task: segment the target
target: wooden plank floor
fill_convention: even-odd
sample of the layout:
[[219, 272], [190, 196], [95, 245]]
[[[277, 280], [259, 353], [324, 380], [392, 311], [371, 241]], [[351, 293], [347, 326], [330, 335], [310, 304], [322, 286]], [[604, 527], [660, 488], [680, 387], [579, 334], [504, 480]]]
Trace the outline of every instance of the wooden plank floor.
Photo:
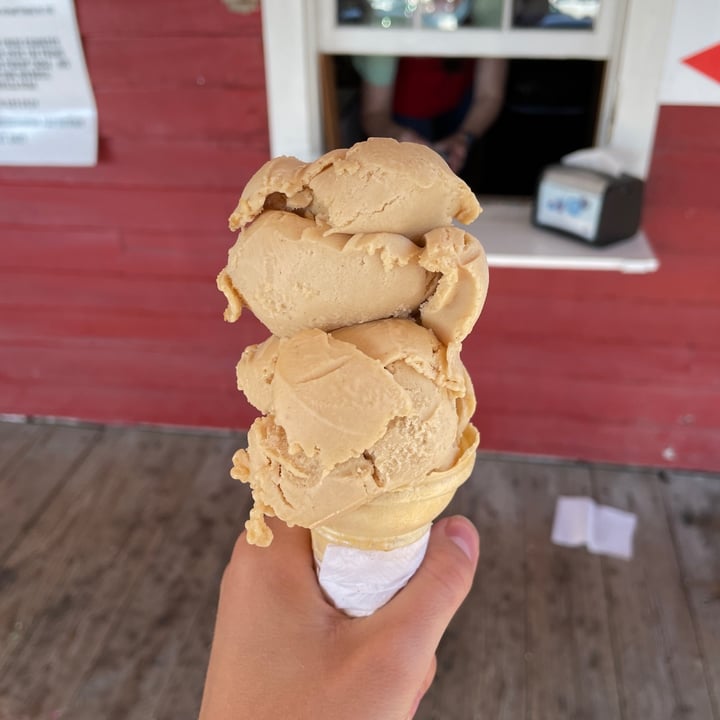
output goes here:
[[[688, 472], [671, 473], [481, 455], [473, 478], [460, 489], [449, 511], [468, 514], [481, 529], [482, 562], [474, 588], [438, 649], [438, 677], [416, 716], [421, 720], [594, 720], [720, 720], [720, 477]], [[241, 437], [142, 430], [0, 423], [0, 720], [182, 720], [196, 717], [204, 677], [220, 575], [248, 510], [248, 489], [227, 477], [231, 454], [243, 441]], [[635, 512], [639, 517], [634, 560], [627, 562], [551, 545], [549, 538], [556, 497], [560, 495], [590, 495], [603, 503]]]

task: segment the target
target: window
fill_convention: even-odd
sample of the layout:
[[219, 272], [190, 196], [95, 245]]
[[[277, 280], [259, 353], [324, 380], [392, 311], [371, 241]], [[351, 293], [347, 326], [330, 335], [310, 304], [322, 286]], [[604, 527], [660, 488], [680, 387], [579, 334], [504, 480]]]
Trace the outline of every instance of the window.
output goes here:
[[[430, 0], [306, 0], [290, 3], [280, 0], [263, 0], [263, 27], [266, 63], [271, 150], [273, 155], [287, 154], [310, 160], [324, 152], [322, 100], [323, 86], [320, 80], [321, 57], [371, 54], [400, 56], [497, 57], [548, 62], [567, 59], [603, 65], [594, 133], [595, 144], [611, 147], [623, 155], [628, 170], [644, 178], [649, 166], [657, 112], [657, 96], [673, 8], [673, 0], [464, 0], [472, 5], [470, 24], [448, 22], [431, 27], [424, 20], [422, 8]], [[396, 20], [391, 13], [402, 7], [403, 19]], [[462, 4], [433, 0], [434, 6]], [[378, 9], [378, 13], [369, 15], [368, 10]]]
[[[600, 107], [600, 120], [596, 134], [597, 142], [614, 147], [626, 155], [630, 169], [643, 177], [647, 172], [652, 144], [657, 108], [657, 96], [672, 13], [673, 0], [598, 0], [591, 28], [519, 27], [512, 21], [520, 9], [537, 3], [533, 0], [503, 0], [500, 27], [463, 27], [451, 32], [428, 28], [390, 28], [338, 24], [338, 0], [306, 0], [290, 3], [279, 0], [263, 0], [264, 36], [272, 154], [293, 154], [307, 160], [323, 152], [319, 55], [385, 54], [457, 56], [489, 56], [519, 58], [571, 58], [606, 61], [607, 65]], [[590, 0], [548, 0], [549, 5], [570, 14]], [[474, 0], [475, 4], [497, 8], [497, 0]]]
[[[468, 154], [459, 173], [477, 195], [497, 197], [528, 197], [533, 195], [542, 169], [574, 151], [594, 145], [598, 127], [605, 63], [599, 60], [520, 58], [500, 61], [457, 58], [404, 58], [399, 63], [406, 69], [398, 71], [405, 88], [395, 94], [394, 108], [397, 114], [391, 113], [391, 97], [379, 88], [387, 114], [368, 126], [363, 121], [363, 78], [356, 68], [369, 58], [322, 55], [321, 60], [321, 86], [323, 90], [323, 150], [348, 147], [372, 134], [384, 135], [403, 132], [402, 128], [409, 126], [431, 141], [437, 141], [447, 137], [466, 121], [474, 76], [493, 62], [496, 69], [491, 75], [493, 96], [501, 101], [487, 100], [480, 106], [490, 114], [475, 116], [475, 128], [480, 122], [484, 129], [468, 146]], [[444, 100], [455, 108], [430, 118], [421, 114]], [[389, 61], [391, 68], [399, 64], [392, 58], [381, 58], [380, 69]], [[410, 113], [415, 109], [422, 118], [403, 116], [403, 107]]]

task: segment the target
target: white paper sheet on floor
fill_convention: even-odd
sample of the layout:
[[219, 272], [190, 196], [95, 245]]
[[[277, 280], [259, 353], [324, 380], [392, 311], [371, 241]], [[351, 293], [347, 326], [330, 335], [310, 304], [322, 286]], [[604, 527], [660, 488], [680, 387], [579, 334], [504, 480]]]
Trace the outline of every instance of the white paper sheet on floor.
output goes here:
[[628, 559], [633, 557], [633, 539], [638, 517], [632, 513], [607, 506], [599, 505], [589, 497], [572, 497], [560, 496], [557, 501], [552, 532], [552, 542], [559, 545], [574, 547], [585, 545], [590, 552]]

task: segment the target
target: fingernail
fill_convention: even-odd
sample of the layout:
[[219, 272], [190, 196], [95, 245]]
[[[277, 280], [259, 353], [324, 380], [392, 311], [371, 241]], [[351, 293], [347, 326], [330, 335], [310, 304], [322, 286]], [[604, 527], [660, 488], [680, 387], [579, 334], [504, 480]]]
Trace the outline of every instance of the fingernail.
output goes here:
[[478, 547], [477, 538], [477, 534], [470, 521], [462, 517], [451, 517], [448, 521], [445, 528], [445, 532], [448, 538], [462, 550], [469, 560], [474, 561], [477, 555]]

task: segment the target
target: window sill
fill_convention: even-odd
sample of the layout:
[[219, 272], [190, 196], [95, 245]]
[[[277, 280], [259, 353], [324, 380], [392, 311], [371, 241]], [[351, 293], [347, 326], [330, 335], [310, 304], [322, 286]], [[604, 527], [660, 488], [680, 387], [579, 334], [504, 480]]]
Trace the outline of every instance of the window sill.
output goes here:
[[639, 274], [654, 272], [659, 268], [659, 263], [642, 229], [633, 237], [606, 247], [594, 247], [536, 227], [531, 224], [531, 203], [527, 201], [500, 201], [496, 198], [484, 200], [480, 198], [483, 211], [479, 218], [467, 227], [468, 231], [479, 239], [484, 246], [490, 267], [614, 271]]

